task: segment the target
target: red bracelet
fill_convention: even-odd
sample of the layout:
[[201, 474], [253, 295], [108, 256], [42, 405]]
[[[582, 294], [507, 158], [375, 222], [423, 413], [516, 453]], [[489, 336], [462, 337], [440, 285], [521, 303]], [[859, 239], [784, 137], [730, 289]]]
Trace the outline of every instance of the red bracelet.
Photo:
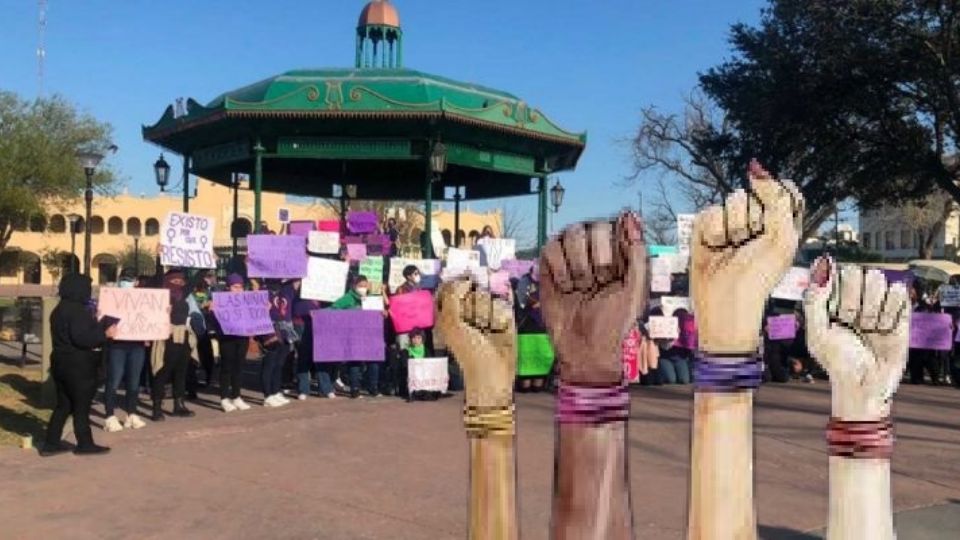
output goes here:
[[832, 416], [826, 430], [826, 436], [830, 455], [834, 456], [857, 459], [890, 459], [893, 447], [893, 434], [892, 423], [888, 417], [877, 421], [845, 421]]

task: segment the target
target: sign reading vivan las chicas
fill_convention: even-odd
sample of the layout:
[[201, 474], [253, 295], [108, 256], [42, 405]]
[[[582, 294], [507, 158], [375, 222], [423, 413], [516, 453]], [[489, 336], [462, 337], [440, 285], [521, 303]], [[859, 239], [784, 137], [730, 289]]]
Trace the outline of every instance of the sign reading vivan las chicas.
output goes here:
[[215, 227], [214, 219], [209, 217], [170, 211], [166, 217], [161, 228], [161, 239], [160, 252], [162, 265], [169, 266], [192, 268], [216, 268], [216, 258], [213, 251], [213, 238]]
[[116, 341], [150, 341], [167, 339], [170, 334], [170, 292], [165, 289], [101, 287], [97, 303], [98, 317], [108, 316], [118, 319]]

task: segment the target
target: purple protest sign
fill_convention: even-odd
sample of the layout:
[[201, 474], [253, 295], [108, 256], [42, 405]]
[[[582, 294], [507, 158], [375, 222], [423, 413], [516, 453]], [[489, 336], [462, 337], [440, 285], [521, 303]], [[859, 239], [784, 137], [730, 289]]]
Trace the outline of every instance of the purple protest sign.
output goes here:
[[367, 257], [367, 246], [364, 244], [351, 244], [346, 245], [348, 257], [348, 260], [352, 262], [359, 262]]
[[910, 348], [932, 350], [951, 350], [953, 339], [951, 323], [953, 318], [948, 314], [915, 312], [911, 314], [910, 329]]
[[790, 314], [785, 315], [773, 316], [767, 318], [767, 331], [768, 335], [771, 340], [787, 340], [794, 339], [796, 335], [797, 325], [796, 315]]
[[307, 263], [306, 238], [302, 236], [250, 235], [247, 238], [248, 253], [247, 260], [247, 273], [249, 277], [272, 278], [301, 278], [307, 276]]
[[238, 336], [253, 336], [268, 335], [274, 332], [274, 327], [270, 317], [270, 305], [268, 291], [248, 291], [246, 292], [214, 292], [212, 310], [225, 335]]
[[534, 260], [529, 260], [505, 259], [501, 261], [501, 270], [506, 270], [511, 278], [515, 278], [518, 279], [529, 272], [534, 266]]
[[376, 232], [378, 220], [376, 212], [366, 212], [352, 211], [347, 213], [347, 227], [350, 232], [356, 234], [366, 234]]
[[297, 220], [295, 221], [291, 221], [288, 225], [288, 234], [291, 235], [307, 237], [310, 231], [316, 230], [316, 222], [312, 221]]
[[688, 313], [683, 312], [678, 315], [678, 319], [680, 330], [680, 334], [676, 344], [678, 347], [690, 350], [697, 350], [698, 346], [698, 335], [697, 328], [694, 316]]
[[890, 270], [881, 270], [888, 283], [901, 282], [903, 283], [909, 288], [912, 284], [915, 278], [914, 274], [908, 270], [904, 271]]
[[371, 234], [365, 236], [365, 242], [368, 247], [368, 254], [375, 254], [386, 255], [390, 254], [391, 248], [391, 243], [389, 235], [379, 234]]
[[358, 310], [339, 310], [325, 309], [311, 312], [312, 320], [314, 351], [314, 362], [375, 361], [383, 361], [385, 356], [384, 325], [384, 317], [380, 311]]

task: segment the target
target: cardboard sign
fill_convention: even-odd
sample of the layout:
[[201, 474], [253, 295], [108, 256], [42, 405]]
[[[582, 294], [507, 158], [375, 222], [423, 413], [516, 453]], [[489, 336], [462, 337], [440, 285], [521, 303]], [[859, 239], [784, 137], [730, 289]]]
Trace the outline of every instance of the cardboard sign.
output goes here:
[[418, 391], [447, 392], [449, 381], [448, 357], [439, 357], [437, 358], [411, 358], [407, 363], [408, 380], [407, 385], [410, 392]]
[[692, 312], [691, 302], [689, 297], [669, 296], [664, 296], [659, 299], [662, 310], [664, 316], [674, 316], [677, 310], [682, 309], [689, 313]]
[[654, 339], [667, 339], [676, 340], [679, 336], [679, 322], [676, 317], [668, 316], [650, 316], [648, 320], [648, 328], [650, 337]]
[[681, 254], [670, 255], [671, 269], [671, 273], [678, 274], [687, 273], [690, 258], [689, 253], [681, 253]]
[[533, 269], [535, 261], [529, 260], [505, 259], [501, 261], [501, 270], [508, 271], [509, 277], [518, 279], [527, 274]]
[[939, 292], [940, 304], [944, 307], [955, 307], [960, 306], [960, 287], [947, 285], [940, 286]]
[[410, 293], [397, 295], [390, 298], [389, 311], [395, 331], [399, 333], [407, 333], [416, 328], [424, 329], [434, 327], [434, 304], [432, 295], [430, 291], [420, 290]]
[[259, 291], [231, 292], [214, 292], [212, 310], [224, 333], [233, 336], [255, 336], [268, 335], [274, 333], [274, 326], [270, 316], [270, 303], [268, 291], [261, 290]]
[[359, 269], [359, 275], [362, 275], [366, 277], [373, 283], [382, 283], [383, 277], [384, 258], [381, 256], [367, 256], [360, 262]]
[[338, 231], [309, 231], [308, 236], [308, 246], [307, 248], [310, 253], [323, 254], [338, 254], [340, 246], [340, 236]]
[[799, 301], [803, 299], [803, 295], [809, 284], [809, 269], [801, 267], [791, 267], [782, 278], [771, 294], [771, 297], [781, 299]]
[[383, 296], [365, 296], [362, 300], [362, 310], [378, 311], [382, 312], [384, 309], [384, 300]]
[[350, 262], [359, 262], [367, 257], [367, 246], [364, 244], [346, 244], [347, 252], [347, 257]]
[[447, 268], [453, 269], [476, 268], [481, 268], [480, 251], [468, 250], [457, 248], [448, 248], [446, 256]]
[[502, 269], [502, 260], [514, 260], [516, 256], [516, 244], [515, 239], [489, 238], [484, 237], [478, 240], [477, 244], [480, 248], [482, 253], [481, 264], [495, 270]]
[[625, 381], [631, 383], [639, 382], [640, 377], [639, 364], [639, 349], [641, 336], [638, 328], [634, 326], [628, 331], [621, 344], [622, 359]]
[[301, 289], [301, 297], [305, 299], [333, 302], [340, 298], [345, 292], [349, 266], [347, 262], [333, 260], [310, 256], [307, 267], [307, 276], [302, 280]]
[[952, 317], [948, 314], [915, 312], [911, 314], [910, 329], [910, 348], [917, 349], [948, 351], [952, 349], [953, 337], [951, 325]]
[[381, 312], [365, 310], [338, 310], [326, 309], [311, 311], [312, 320], [314, 352], [314, 362], [377, 361], [383, 361], [385, 357], [384, 318]]
[[282, 224], [286, 224], [290, 223], [290, 213], [289, 209], [285, 208], [278, 208], [278, 221]]
[[767, 318], [767, 333], [770, 340], [790, 340], [795, 338], [797, 327], [797, 320], [795, 315], [791, 314], [784, 314], [786, 315], [772, 316]]
[[385, 234], [372, 234], [364, 236], [364, 241], [367, 246], [368, 255], [374, 254], [383, 255], [389, 255], [391, 251], [392, 245], [389, 235]]
[[347, 216], [347, 227], [350, 232], [356, 234], [362, 234], [375, 233], [377, 230], [378, 220], [376, 212], [358, 211], [348, 211]]
[[120, 341], [143, 341], [166, 340], [170, 335], [170, 316], [168, 310], [170, 306], [170, 292], [166, 289], [101, 287], [97, 304], [97, 318], [107, 316], [119, 319], [117, 336], [113, 339]]
[[204, 216], [169, 211], [161, 227], [160, 250], [162, 266], [170, 266], [192, 268], [216, 268], [216, 259], [213, 250], [213, 237], [215, 230], [215, 224], [214, 219]]
[[547, 334], [517, 334], [517, 353], [518, 357], [517, 370], [517, 375], [523, 377], [542, 377], [547, 375], [551, 372], [555, 358], [555, 352]]
[[338, 220], [321, 220], [317, 222], [317, 230], [327, 232], [341, 232], [340, 221]]
[[681, 254], [689, 254], [694, 221], [696, 216], [695, 214], [677, 214], [677, 236], [678, 252]]
[[489, 283], [490, 291], [494, 294], [506, 296], [511, 292], [510, 274], [504, 270], [500, 270], [489, 274]]
[[390, 259], [390, 264], [388, 280], [389, 287], [394, 290], [405, 282], [402, 273], [404, 268], [408, 265], [413, 265], [417, 267], [421, 275], [421, 288], [434, 288], [436, 284], [431, 287], [428, 283], [429, 279], [433, 278], [435, 282], [439, 276], [441, 264], [439, 260], [435, 259], [412, 259], [395, 257]]
[[247, 260], [247, 273], [248, 277], [271, 278], [303, 278], [307, 272], [307, 266], [306, 237], [293, 235], [282, 236], [272, 235], [248, 235], [247, 240], [248, 253]]
[[680, 331], [676, 346], [682, 348], [694, 351], [698, 349], [698, 335], [695, 318], [692, 314], [681, 314], [678, 318], [679, 329]]
[[287, 231], [289, 235], [304, 236], [304, 237], [308, 236], [309, 232], [316, 230], [316, 224], [314, 221], [300, 220], [295, 220], [288, 223]]
[[651, 267], [651, 292], [669, 293], [671, 289], [671, 273], [672, 267], [670, 259], [662, 256], [650, 259]]

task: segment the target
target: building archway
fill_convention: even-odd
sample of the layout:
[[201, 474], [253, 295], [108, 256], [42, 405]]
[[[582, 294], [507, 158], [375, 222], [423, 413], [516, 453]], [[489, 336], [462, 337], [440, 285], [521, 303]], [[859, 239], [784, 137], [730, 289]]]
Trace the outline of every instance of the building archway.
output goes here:
[[53, 233], [65, 233], [67, 230], [67, 221], [64, 215], [56, 214], [51, 216], [49, 224], [49, 231]]
[[91, 234], [102, 234], [104, 231], [104, 221], [102, 217], [98, 216], [92, 216], [89, 223], [90, 229]]
[[109, 219], [107, 225], [107, 230], [108, 234], [113, 235], [119, 235], [123, 233], [124, 225], [123, 220], [118, 217], [114, 216]]
[[29, 228], [30, 232], [38, 233], [42, 233], [46, 231], [47, 225], [47, 220], [45, 216], [41, 215], [36, 215], [38, 216], [33, 216], [30, 220]]
[[479, 233], [475, 229], [470, 231], [468, 235], [470, 242], [470, 247], [471, 247], [475, 246], [477, 241], [479, 237]]
[[132, 217], [127, 220], [126, 228], [128, 236], [140, 236], [142, 233], [141, 222], [137, 217]]
[[50, 274], [56, 277], [58, 276], [62, 278], [65, 275], [74, 272], [80, 272], [81, 268], [79, 258], [74, 254], [64, 252], [61, 255], [58, 266], [55, 268], [47, 267]]
[[244, 217], [238, 217], [234, 223], [231, 232], [231, 238], [245, 238], [252, 233], [253, 229], [252, 225], [252, 221]]
[[154, 236], [159, 235], [160, 231], [160, 226], [158, 220], [154, 218], [148, 218], [145, 223], [145, 236]]
[[453, 246], [451, 231], [448, 229], [443, 229], [441, 232], [442, 237], [446, 246]]
[[114, 255], [102, 253], [94, 257], [91, 264], [92, 268], [96, 269], [96, 276], [91, 276], [97, 284], [103, 285], [116, 282], [118, 273], [118, 263], [117, 259]]
[[22, 278], [21, 282], [24, 284], [40, 284], [42, 280], [41, 261], [40, 257], [36, 253], [24, 251], [20, 255], [20, 264], [22, 272]]
[[461, 247], [464, 246], [466, 238], [465, 232], [462, 229], [457, 231], [457, 241], [456, 245]]

